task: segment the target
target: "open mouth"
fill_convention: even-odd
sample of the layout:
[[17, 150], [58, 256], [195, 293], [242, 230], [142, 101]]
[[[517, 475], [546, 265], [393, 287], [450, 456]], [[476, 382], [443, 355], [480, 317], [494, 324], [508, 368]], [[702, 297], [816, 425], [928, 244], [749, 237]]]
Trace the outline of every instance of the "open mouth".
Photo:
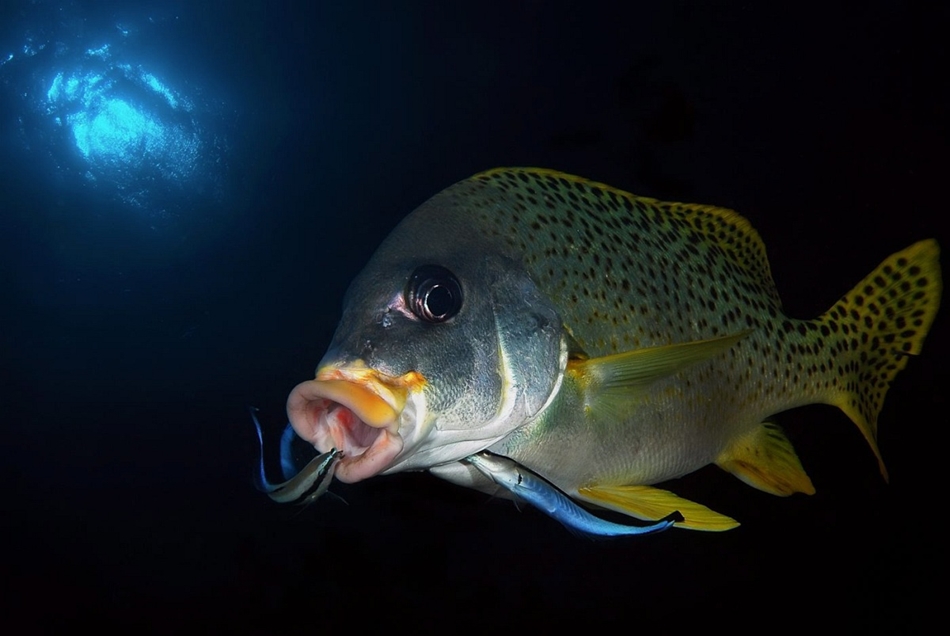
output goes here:
[[324, 367], [318, 371], [316, 379], [304, 382], [295, 387], [288, 398], [287, 408], [290, 421], [297, 434], [324, 453], [334, 448], [342, 451], [342, 458], [336, 469], [336, 477], [346, 483], [353, 483], [381, 473], [392, 464], [403, 448], [404, 441], [399, 431], [401, 416], [405, 407], [408, 393], [424, 384], [421, 375], [413, 372], [397, 378], [386, 376], [368, 368], [362, 362], [338, 368]]

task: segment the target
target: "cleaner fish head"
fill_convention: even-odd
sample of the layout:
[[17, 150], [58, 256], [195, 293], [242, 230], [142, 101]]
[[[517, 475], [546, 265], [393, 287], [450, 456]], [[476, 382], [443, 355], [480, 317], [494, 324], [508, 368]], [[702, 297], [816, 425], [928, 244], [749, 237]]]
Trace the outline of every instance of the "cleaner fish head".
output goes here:
[[343, 452], [335, 473], [339, 480], [350, 483], [383, 473], [425, 469], [456, 461], [489, 447], [538, 415], [549, 404], [559, 387], [567, 361], [566, 339], [557, 309], [536, 287], [522, 265], [515, 247], [486, 230], [473, 227], [471, 205], [479, 203], [450, 188], [414, 211], [390, 234], [346, 293], [341, 321], [314, 379], [299, 384], [288, 398], [288, 415], [296, 433], [323, 453], [335, 448]]

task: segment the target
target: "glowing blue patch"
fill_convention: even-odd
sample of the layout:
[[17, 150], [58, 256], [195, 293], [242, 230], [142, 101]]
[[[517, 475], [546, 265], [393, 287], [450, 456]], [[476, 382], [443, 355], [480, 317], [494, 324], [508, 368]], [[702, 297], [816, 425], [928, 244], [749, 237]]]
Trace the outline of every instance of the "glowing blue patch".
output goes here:
[[84, 157], [93, 159], [106, 158], [127, 163], [137, 163], [150, 150], [154, 151], [161, 146], [165, 132], [162, 126], [141, 113], [124, 101], [113, 99], [100, 104], [99, 110], [93, 114], [82, 112], [69, 119], [77, 147]]
[[153, 75], [149, 73], [145, 73], [141, 76], [148, 86], [157, 93], [162, 95], [168, 102], [170, 106], [174, 109], [178, 108], [178, 101], [170, 90]]
[[[101, 193], [107, 193], [131, 207], [155, 209], [165, 215], [171, 209], [190, 209], [198, 201], [219, 200], [225, 194], [227, 139], [218, 118], [222, 105], [203, 94], [200, 101], [176, 89], [176, 77], [154, 71], [148, 61], [135, 58], [131, 42], [140, 31], [133, 24], [112, 22], [104, 40], [101, 32], [79, 45], [87, 30], [63, 38], [44, 32], [42, 40], [27, 32], [21, 54], [0, 56], [1, 81], [23, 98], [26, 109], [18, 119], [23, 146], [27, 151], [45, 150], [36, 157], [50, 157], [64, 184], [73, 179]], [[193, 78], [186, 86], [196, 86]]]
[[[66, 77], [61, 71], [53, 79], [47, 93], [47, 113], [70, 111], [64, 118], [79, 154], [101, 174], [111, 174], [115, 180], [130, 181], [130, 170], [146, 170], [158, 177], [179, 181], [191, 179], [196, 169], [202, 146], [193, 121], [175, 115], [190, 112], [190, 101], [180, 98], [154, 74], [127, 64], [115, 64], [102, 71], [83, 68]], [[108, 54], [108, 45], [86, 53], [98, 57]], [[125, 94], [135, 94], [137, 99], [125, 98]]]
[[57, 101], [62, 93], [63, 75], [62, 73], [58, 73], [54, 79], [47, 93], [47, 101], [52, 102]]
[[110, 44], [105, 44], [95, 49], [91, 48], [87, 50], [86, 54], [91, 57], [98, 57], [102, 59], [107, 59], [109, 56], [110, 48]]
[[79, 79], [72, 76], [66, 84], [65, 92], [66, 98], [74, 98], [78, 90], [79, 86]]

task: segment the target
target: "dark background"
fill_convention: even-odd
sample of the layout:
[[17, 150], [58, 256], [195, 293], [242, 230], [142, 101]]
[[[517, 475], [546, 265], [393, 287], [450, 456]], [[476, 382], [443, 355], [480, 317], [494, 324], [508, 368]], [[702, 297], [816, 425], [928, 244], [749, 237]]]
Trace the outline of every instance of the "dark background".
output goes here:
[[[776, 282], [790, 316], [810, 317], [822, 312], [889, 254], [925, 237], [947, 244], [947, 11], [878, 0], [850, 10], [841, 3], [625, 3], [519, 1], [476, 3], [237, 3], [150, 5], [171, 16], [153, 50], [169, 67], [226, 95], [231, 107], [230, 191], [224, 201], [184, 208], [159, 223], [77, 188], [56, 186], [30, 152], [8, 138], [20, 104], [8, 89], [3, 102], [4, 151], [0, 201], [0, 342], [2, 426], [0, 465], [6, 490], [0, 510], [6, 621], [21, 616], [37, 632], [81, 625], [163, 632], [184, 627], [240, 633], [312, 633], [384, 623], [390, 628], [499, 629], [516, 622], [542, 628], [580, 619], [586, 627], [680, 630], [694, 624], [776, 629], [818, 625], [899, 631], [924, 624], [946, 560], [934, 540], [940, 528], [948, 324], [940, 314], [922, 354], [896, 379], [880, 419], [880, 445], [892, 479], [885, 486], [869, 449], [847, 417], [829, 407], [807, 407], [780, 416], [819, 492], [785, 499], [764, 495], [711, 466], [668, 487], [738, 519], [744, 525], [724, 535], [673, 531], [658, 536], [597, 542], [575, 536], [542, 515], [413, 473], [331, 488], [347, 502], [327, 498], [302, 511], [280, 508], [252, 488], [257, 443], [245, 407], [260, 406], [272, 451], [285, 421], [284, 402], [293, 385], [310, 377], [332, 334], [347, 283], [399, 219], [440, 189], [486, 168], [511, 164], [557, 168], [641, 194], [731, 207], [749, 218], [766, 243]], [[70, 11], [108, 22], [119, 9], [102, 4], [66, 3]], [[27, 17], [32, 3], [6, 3], [0, 20]]]

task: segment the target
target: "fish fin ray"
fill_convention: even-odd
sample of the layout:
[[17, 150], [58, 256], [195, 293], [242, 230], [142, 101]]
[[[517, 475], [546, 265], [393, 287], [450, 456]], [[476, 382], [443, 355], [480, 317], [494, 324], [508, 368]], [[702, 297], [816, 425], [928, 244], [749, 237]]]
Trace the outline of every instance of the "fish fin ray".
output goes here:
[[886, 259], [818, 320], [822, 327], [829, 327], [834, 331], [847, 329], [852, 335], [845, 340], [850, 346], [851, 359], [857, 363], [840, 367], [845, 372], [838, 386], [843, 387], [830, 398], [830, 403], [840, 408], [857, 426], [877, 457], [880, 470], [886, 481], [888, 476], [877, 442], [877, 422], [887, 390], [897, 373], [907, 365], [909, 355], [918, 355], [939, 307], [942, 288], [942, 279], [939, 261], [939, 246], [935, 240], [927, 239], [916, 243]]
[[568, 370], [588, 392], [627, 391], [644, 387], [661, 378], [669, 376], [695, 364], [705, 361], [727, 350], [751, 332], [746, 330], [733, 335], [689, 342], [651, 347], [585, 360], [576, 359], [569, 361]]
[[788, 496], [797, 492], [811, 495], [815, 493], [814, 486], [805, 471], [791, 443], [777, 424], [770, 422], [765, 422], [746, 434], [734, 439], [715, 461], [717, 465], [751, 486], [763, 491], [779, 496]]
[[658, 521], [678, 511], [684, 520], [676, 522], [676, 526], [694, 530], [713, 531], [724, 531], [737, 527], [740, 523], [725, 515], [716, 512], [701, 504], [680, 497], [671, 492], [650, 486], [638, 485], [614, 486], [583, 486], [577, 492], [577, 498], [589, 503], [647, 521]]

